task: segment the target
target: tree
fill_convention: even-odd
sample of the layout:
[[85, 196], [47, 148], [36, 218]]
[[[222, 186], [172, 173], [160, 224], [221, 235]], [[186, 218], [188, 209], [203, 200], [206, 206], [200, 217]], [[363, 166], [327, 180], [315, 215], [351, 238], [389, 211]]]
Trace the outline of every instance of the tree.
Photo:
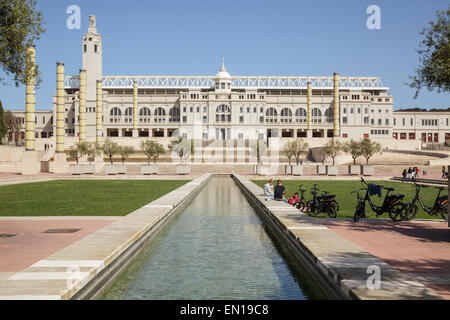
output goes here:
[[[39, 69], [37, 65], [33, 66], [30, 62], [31, 57], [27, 49], [29, 45], [40, 39], [40, 35], [44, 33], [42, 13], [36, 10], [36, 0], [0, 0], [0, 64], [6, 76], [11, 76], [16, 86], [21, 84], [25, 84], [30, 77], [36, 78], [36, 86], [41, 82]], [[0, 81], [4, 82], [6, 78], [0, 74]]]
[[416, 90], [415, 98], [417, 98], [420, 90], [425, 87], [430, 91], [437, 89], [438, 93], [442, 91], [446, 92], [450, 91], [450, 7], [445, 11], [437, 12], [437, 18], [436, 22], [430, 21], [428, 28], [424, 28], [420, 33], [425, 38], [420, 41], [419, 46], [416, 50], [419, 55], [420, 66], [415, 69], [415, 75], [409, 77], [411, 81], [408, 85]]
[[175, 139], [171, 141], [168, 147], [171, 152], [175, 152], [178, 156], [180, 159], [180, 163], [181, 165], [183, 159], [187, 159], [191, 154], [193, 147], [191, 143], [189, 143], [189, 140], [185, 139], [184, 140], [182, 136], [177, 136], [179, 137], [175, 137]]
[[298, 139], [296, 142], [297, 146], [295, 156], [296, 160], [296, 164], [299, 165], [300, 161], [300, 158], [302, 154], [307, 152], [309, 149], [309, 145], [308, 143], [303, 141], [303, 139]]
[[163, 146], [155, 141], [149, 140], [145, 140], [147, 141], [141, 141], [140, 147], [141, 149], [148, 158], [148, 164], [150, 164], [150, 161], [153, 157], [154, 163], [156, 165], [156, 161], [160, 155], [165, 153], [165, 150]]
[[252, 150], [254, 150], [258, 165], [262, 165], [263, 163], [262, 159], [264, 154], [266, 153], [267, 147], [267, 146], [266, 142], [263, 141], [258, 139], [257, 141], [256, 139], [256, 148]]
[[95, 158], [101, 153], [101, 146], [96, 143], [91, 143], [89, 144], [88, 144], [86, 152], [89, 163], [90, 165], [94, 160], [95, 162]]
[[350, 154], [354, 162], [354, 165], [356, 165], [356, 159], [362, 156], [361, 149], [361, 142], [356, 141], [352, 139], [350, 142], [347, 142], [343, 144], [343, 151], [348, 154]]
[[107, 138], [101, 147], [101, 149], [104, 153], [109, 159], [111, 164], [113, 164], [113, 156], [118, 153], [119, 147], [120, 146], [116, 143], [111, 141], [111, 139]]
[[368, 138], [364, 138], [361, 142], [361, 154], [366, 158], [366, 162], [367, 166], [369, 163], [369, 159], [374, 155], [382, 152], [382, 149], [381, 144], [372, 141]]
[[20, 127], [19, 119], [15, 117], [13, 113], [7, 110], [4, 114], [4, 123], [6, 127], [7, 132], [11, 132], [13, 134], [14, 142], [15, 140], [15, 145], [18, 146], [19, 139], [21, 126]]
[[79, 164], [79, 160], [83, 155], [87, 154], [88, 150], [88, 143], [86, 142], [80, 142], [74, 146], [71, 147], [68, 152], [71, 158], [77, 159], [76, 160], [77, 165]]
[[291, 158], [295, 156], [297, 152], [298, 146], [297, 141], [288, 141], [284, 146], [282, 150], [282, 152], [287, 156], [289, 163], [289, 167], [291, 164]]
[[124, 164], [125, 160], [132, 154], [136, 151], [135, 150], [134, 147], [128, 146], [120, 146], [118, 150], [119, 155], [120, 155], [122, 160], [122, 164]]
[[7, 132], [6, 125], [4, 119], [4, 111], [1, 100], [0, 103], [0, 145], [4, 143], [2, 142], [4, 137]]
[[321, 148], [320, 148], [319, 152], [320, 160], [323, 166], [325, 163], [325, 161], [329, 156], [325, 147]]
[[335, 164], [335, 159], [341, 152], [343, 148], [343, 147], [341, 142], [334, 139], [333, 139], [328, 142], [327, 143], [324, 148], [324, 152], [327, 156], [332, 158], [333, 167]]

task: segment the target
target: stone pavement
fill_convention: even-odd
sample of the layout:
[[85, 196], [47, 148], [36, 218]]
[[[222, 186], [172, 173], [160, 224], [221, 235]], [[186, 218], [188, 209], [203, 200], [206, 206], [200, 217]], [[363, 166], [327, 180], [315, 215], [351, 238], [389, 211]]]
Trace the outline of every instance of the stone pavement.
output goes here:
[[[349, 236], [349, 232], [345, 230], [345, 225], [352, 225], [351, 221], [342, 221], [310, 218], [284, 202], [266, 201], [262, 193], [262, 189], [244, 177], [235, 174], [236, 179], [242, 188], [255, 203], [258, 211], [262, 212], [271, 220], [281, 234], [285, 234], [287, 239], [305, 258], [306, 263], [311, 265], [314, 270], [322, 274], [323, 278], [328, 280], [331, 285], [350, 299], [440, 299], [447, 297], [445, 289], [442, 285], [438, 287], [429, 284], [429, 282], [446, 284], [445, 277], [432, 280], [430, 276], [424, 283], [419, 277], [406, 272], [404, 268], [399, 268], [399, 263], [394, 263], [393, 257], [404, 263], [408, 261], [419, 266], [422, 261], [417, 259], [423, 254], [425, 260], [429, 258], [429, 264], [449, 270], [449, 260], [450, 244], [447, 237], [438, 225], [428, 226], [428, 230], [424, 232], [416, 232], [417, 238], [420, 234], [434, 237], [428, 240], [414, 238], [408, 230], [412, 232], [416, 229], [424, 229], [420, 223], [412, 223], [407, 227], [402, 227], [404, 232], [391, 231], [394, 225], [390, 223], [380, 224], [379, 228], [385, 228], [385, 232], [377, 233], [376, 229], [368, 238], [356, 239], [364, 232], [368, 231], [363, 224], [358, 224], [360, 233]], [[367, 281], [370, 275], [368, 268], [374, 266], [380, 270], [380, 289], [368, 288]], [[375, 241], [367, 243], [369, 239], [380, 239], [390, 232], [396, 235], [380, 242]], [[425, 269], [413, 268], [414, 271], [423, 272]]]
[[450, 300], [450, 231], [446, 222], [430, 221], [423, 221], [405, 222], [396, 224], [386, 221], [360, 221], [356, 223], [348, 221], [326, 219], [322, 224], [346, 238], [368, 252], [381, 259], [396, 269], [410, 276], [411, 279], [419, 282], [432, 289], [445, 298]]
[[[13, 259], [18, 258], [17, 262], [5, 263], [0, 271], [0, 300], [30, 299], [35, 300], [66, 299], [72, 298], [88, 285], [96, 282], [99, 277], [109, 278], [111, 270], [118, 260], [121, 263], [128, 261], [139, 248], [136, 244], [162, 226], [176, 210], [201, 188], [209, 179], [211, 175], [205, 174], [124, 217], [117, 218], [114, 222], [107, 218], [105, 220], [79, 219], [71, 218], [67, 220], [63, 219], [34, 219], [35, 226], [25, 223], [28, 219], [1, 219], [0, 224], [6, 225], [1, 232], [12, 233], [26, 232], [23, 238], [19, 236], [1, 239], [0, 256], [8, 254]], [[71, 236], [52, 234], [41, 234], [44, 229], [53, 227], [64, 228], [85, 228], [84, 233], [80, 231]], [[18, 257], [21, 253], [14, 253], [10, 248], [15, 245], [23, 252], [24, 257]], [[35, 252], [42, 244], [51, 246], [47, 251]], [[59, 237], [61, 243], [57, 244], [52, 240], [47, 240], [52, 236]], [[8, 223], [14, 223], [17, 228], [9, 228]]]

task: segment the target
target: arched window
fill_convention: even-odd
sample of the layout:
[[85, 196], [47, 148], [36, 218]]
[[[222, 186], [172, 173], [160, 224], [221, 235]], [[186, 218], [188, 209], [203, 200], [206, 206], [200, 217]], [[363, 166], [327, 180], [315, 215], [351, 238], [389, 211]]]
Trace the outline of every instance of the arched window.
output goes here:
[[322, 112], [317, 108], [313, 108], [312, 111], [312, 122], [315, 123], [321, 123], [322, 121]]
[[150, 122], [150, 120], [151, 112], [149, 108], [145, 107], [141, 108], [139, 113], [140, 117], [140, 122]]
[[115, 107], [111, 109], [110, 115], [113, 116], [121, 116], [121, 110], [119, 108]]
[[180, 109], [178, 107], [174, 107], [169, 110], [169, 122], [180, 122]]
[[283, 108], [281, 112], [281, 123], [292, 123], [292, 111], [288, 108]]
[[165, 110], [163, 108], [159, 107], [155, 110], [154, 117], [154, 122], [157, 123], [163, 123], [165, 122], [166, 114]]
[[217, 107], [216, 112], [216, 122], [223, 122], [221, 123], [227, 122], [231, 122], [231, 111], [229, 107], [225, 105], [221, 105]]
[[277, 111], [273, 108], [268, 108], [266, 112], [266, 122], [269, 123], [276, 123], [278, 122], [277, 115]]
[[110, 122], [115, 123], [120, 122], [122, 113], [120, 109], [116, 107], [115, 107], [111, 109], [110, 114]]
[[334, 113], [333, 108], [328, 108], [325, 112], [326, 122], [331, 123], [333, 122]]
[[130, 107], [125, 110], [125, 122], [131, 122], [133, 121], [132, 116], [133, 118], [133, 108]]
[[295, 113], [296, 122], [299, 123], [306, 123], [307, 121], [307, 111], [303, 108], [298, 108]]
[[133, 108], [127, 108], [125, 111], [125, 116], [130, 117], [134, 116], [133, 115]]

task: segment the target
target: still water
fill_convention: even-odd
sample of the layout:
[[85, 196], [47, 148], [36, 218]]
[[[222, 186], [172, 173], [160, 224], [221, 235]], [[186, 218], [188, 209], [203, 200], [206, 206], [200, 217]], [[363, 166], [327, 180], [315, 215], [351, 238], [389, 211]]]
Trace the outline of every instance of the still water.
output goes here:
[[146, 246], [142, 252], [107, 290], [101, 299], [144, 299], [148, 300], [171, 299], [181, 300], [212, 299], [222, 300], [249, 299], [253, 300], [266, 299], [300, 300], [307, 299], [322, 299], [326, 298], [302, 266], [297, 264], [287, 251], [269, 237], [262, 222], [232, 179], [218, 177], [212, 179], [208, 184], [184, 210], [176, 217]]

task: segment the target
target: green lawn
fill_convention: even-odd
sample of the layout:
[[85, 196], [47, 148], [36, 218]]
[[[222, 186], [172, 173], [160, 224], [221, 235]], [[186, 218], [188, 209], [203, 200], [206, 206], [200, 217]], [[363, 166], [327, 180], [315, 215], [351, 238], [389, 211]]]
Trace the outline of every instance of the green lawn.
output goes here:
[[187, 180], [177, 180], [173, 181], [157, 180], [118, 181], [114, 180], [57, 180], [59, 181], [43, 182], [4, 186], [0, 187], [0, 216], [124, 216], [188, 182]]
[[[312, 198], [310, 191], [311, 187], [316, 183], [321, 191], [328, 191], [333, 194], [335, 194], [340, 206], [340, 210], [337, 217], [353, 218], [356, 205], [356, 194], [351, 194], [352, 191], [362, 188], [362, 184], [358, 181], [338, 181], [340, 180], [330, 181], [286, 180], [282, 182], [286, 189], [286, 196], [290, 196], [299, 190], [299, 185], [303, 183], [303, 189], [306, 189], [305, 196], [308, 201]], [[395, 193], [405, 194], [403, 202], [408, 204], [415, 195], [415, 188], [413, 184], [396, 182], [375, 181], [371, 183], [395, 188]], [[433, 206], [438, 190], [432, 186], [428, 188], [422, 188], [421, 193], [421, 197], [426, 205]], [[441, 216], [430, 217], [421, 207], [417, 202], [419, 209], [416, 219], [441, 219]], [[386, 190], [383, 190], [383, 198], [378, 198], [377, 194], [373, 198], [376, 205], [381, 205], [385, 195]], [[367, 203], [367, 212], [370, 218], [375, 218], [376, 216]], [[262, 187], [267, 181], [252, 181]], [[389, 214], [385, 213], [379, 218], [390, 219]], [[440, 195], [446, 195], [445, 190]], [[325, 217], [325, 213], [318, 216]]]

